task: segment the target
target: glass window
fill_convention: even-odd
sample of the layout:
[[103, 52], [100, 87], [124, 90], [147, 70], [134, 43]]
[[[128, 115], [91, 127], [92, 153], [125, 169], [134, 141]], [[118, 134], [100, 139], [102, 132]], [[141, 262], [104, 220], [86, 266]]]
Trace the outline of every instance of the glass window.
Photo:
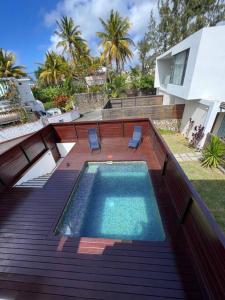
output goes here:
[[173, 84], [179, 85], [183, 85], [183, 83], [185, 75], [186, 67], [189, 53], [189, 49], [186, 50], [181, 52], [173, 56], [173, 62], [171, 68], [170, 83]]
[[225, 138], [225, 116], [222, 121], [219, 129], [217, 135], [220, 137]]

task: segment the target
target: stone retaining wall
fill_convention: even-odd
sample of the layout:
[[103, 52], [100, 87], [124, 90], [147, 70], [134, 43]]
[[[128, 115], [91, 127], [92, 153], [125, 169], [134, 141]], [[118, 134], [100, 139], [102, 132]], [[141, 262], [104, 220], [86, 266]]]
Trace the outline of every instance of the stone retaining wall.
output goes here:
[[153, 122], [156, 127], [156, 128], [161, 129], [175, 131], [179, 131], [180, 126], [181, 124], [181, 120], [179, 119], [170, 119], [166, 120], [153, 120]]

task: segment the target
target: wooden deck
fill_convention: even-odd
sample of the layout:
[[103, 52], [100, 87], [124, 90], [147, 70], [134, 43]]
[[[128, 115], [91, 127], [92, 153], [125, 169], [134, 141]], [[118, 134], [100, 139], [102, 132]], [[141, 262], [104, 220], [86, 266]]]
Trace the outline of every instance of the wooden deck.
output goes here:
[[[188, 253], [181, 226], [179, 224], [168, 193], [161, 174], [161, 168], [153, 149], [149, 137], [145, 137], [143, 142], [138, 150], [127, 149], [128, 138], [102, 138], [102, 151], [91, 154], [86, 140], [78, 140], [68, 155], [60, 165], [43, 189], [8, 188], [3, 190], [0, 195], [0, 298], [6, 299], [27, 300], [52, 299], [56, 300], [83, 299], [158, 299], [197, 299], [206, 298], [200, 292], [198, 282]], [[154, 186], [163, 223], [167, 238], [164, 242], [121, 241], [117, 240], [88, 238], [72, 239], [55, 237], [53, 231], [66, 203], [75, 181], [82, 167], [84, 162], [91, 161], [104, 160], [143, 160], [147, 161]]]

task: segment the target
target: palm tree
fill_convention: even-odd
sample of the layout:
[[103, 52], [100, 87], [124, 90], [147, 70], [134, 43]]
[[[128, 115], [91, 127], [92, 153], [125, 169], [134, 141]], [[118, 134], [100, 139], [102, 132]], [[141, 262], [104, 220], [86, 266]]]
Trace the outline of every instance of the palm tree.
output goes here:
[[0, 77], [12, 77], [19, 78], [27, 75], [26, 74], [24, 71], [25, 67], [20, 65], [15, 65], [15, 61], [16, 59], [15, 55], [11, 52], [6, 51], [1, 48], [0, 49]]
[[100, 18], [101, 23], [104, 29], [104, 32], [97, 32], [97, 36], [101, 39], [101, 44], [103, 47], [103, 52], [101, 56], [101, 59], [106, 61], [108, 65], [112, 65], [113, 60], [116, 64], [116, 68], [117, 74], [124, 66], [125, 60], [132, 58], [132, 52], [130, 48], [134, 43], [128, 34], [131, 25], [128, 18], [122, 18], [117, 11], [115, 13], [112, 9], [108, 20], [106, 21]]
[[70, 56], [74, 63], [78, 60], [80, 56], [83, 52], [86, 47], [86, 43], [84, 39], [81, 36], [81, 32], [79, 28], [79, 26], [75, 26], [73, 21], [71, 17], [69, 18], [65, 16], [63, 16], [60, 21], [57, 21], [58, 28], [59, 29], [55, 31], [55, 33], [60, 39], [61, 40], [57, 43], [57, 47], [63, 47], [63, 53], [68, 52]]
[[47, 52], [44, 64], [39, 64], [40, 66], [37, 73], [38, 79], [44, 83], [58, 85], [69, 73], [69, 67], [67, 62], [64, 57], [52, 51], [53, 52]]

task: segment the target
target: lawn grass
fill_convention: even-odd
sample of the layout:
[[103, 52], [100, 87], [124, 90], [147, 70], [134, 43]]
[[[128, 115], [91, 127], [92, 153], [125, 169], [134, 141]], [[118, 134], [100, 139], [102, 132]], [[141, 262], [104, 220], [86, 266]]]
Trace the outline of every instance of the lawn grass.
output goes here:
[[162, 132], [163, 139], [164, 139], [169, 147], [173, 153], [190, 153], [196, 151], [191, 147], [189, 147], [188, 142], [180, 133], [166, 133]]
[[[188, 161], [186, 162], [179, 162], [184, 171], [194, 186], [197, 191], [205, 202], [207, 206], [211, 212], [214, 216], [217, 222], [225, 232], [225, 175], [219, 170], [215, 168], [214, 169], [206, 168], [202, 167], [201, 162], [197, 161]], [[195, 150], [189, 147], [186, 139], [182, 135], [178, 133], [166, 132], [161, 132], [162, 136], [173, 153], [181, 153], [194, 152]]]
[[225, 176], [222, 172], [217, 169], [213, 169], [207, 168], [202, 167], [200, 162], [196, 161], [192, 161], [190, 162], [180, 162], [180, 164], [186, 174], [210, 210], [214, 216], [217, 222], [225, 232]]

